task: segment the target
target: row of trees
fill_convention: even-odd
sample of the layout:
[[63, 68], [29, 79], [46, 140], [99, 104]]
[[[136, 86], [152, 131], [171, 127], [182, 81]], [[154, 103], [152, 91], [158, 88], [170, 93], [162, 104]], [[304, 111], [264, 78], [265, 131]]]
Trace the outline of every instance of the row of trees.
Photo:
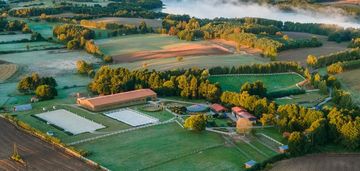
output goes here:
[[57, 25], [53, 30], [53, 35], [58, 38], [58, 40], [62, 41], [62, 42], [66, 43], [68, 49], [79, 49], [84, 47], [87, 41], [94, 38], [95, 36], [95, 32], [91, 30], [81, 26], [70, 24], [65, 24], [63, 25]]
[[79, 24], [85, 27], [91, 27], [100, 29], [115, 30], [116, 30], [118, 35], [123, 34], [131, 34], [142, 33], [142, 34], [146, 33], [153, 32], [152, 27], [148, 28], [146, 23], [147, 22], [143, 21], [139, 24], [139, 28], [134, 25], [124, 24], [126, 25], [115, 23], [101, 22], [86, 20], [81, 20]]
[[31, 33], [31, 31], [27, 24], [23, 21], [18, 20], [14, 20], [10, 21], [3, 18], [0, 18], [0, 32], [9, 31], [20, 31], [24, 33]]
[[57, 96], [57, 90], [54, 88], [58, 85], [53, 77], [41, 77], [36, 73], [32, 73], [32, 75], [31, 76], [27, 76], [21, 79], [18, 84], [17, 86], [17, 90], [22, 93], [29, 94], [33, 94], [33, 93], [42, 100], [46, 100], [51, 99]]
[[316, 68], [318, 68], [328, 66], [335, 63], [340, 62], [356, 60], [360, 59], [360, 49], [358, 48], [354, 48], [356, 49], [353, 49], [342, 51], [335, 53], [330, 54], [325, 56], [322, 56], [318, 58], [311, 57], [313, 58], [311, 64], [313, 66]]
[[97, 94], [110, 94], [142, 88], [150, 88], [157, 92], [159, 95], [170, 96], [178, 96], [195, 99], [198, 98], [203, 98], [213, 102], [220, 98], [221, 92], [220, 86], [216, 84], [212, 84], [207, 80], [208, 74], [207, 70], [199, 70], [195, 69], [172, 71], [160, 72], [144, 70], [130, 71], [124, 68], [111, 69], [110, 67], [104, 66], [99, 69], [89, 87], [91, 91]]

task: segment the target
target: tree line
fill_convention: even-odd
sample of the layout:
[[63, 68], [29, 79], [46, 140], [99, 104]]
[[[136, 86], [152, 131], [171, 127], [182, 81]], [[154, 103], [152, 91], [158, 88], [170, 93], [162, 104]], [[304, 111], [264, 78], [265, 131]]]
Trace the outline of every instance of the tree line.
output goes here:
[[352, 49], [338, 52], [323, 56], [319, 57], [314, 65], [315, 68], [318, 68], [328, 66], [335, 63], [340, 62], [355, 60], [356, 60], [360, 59], [360, 49], [358, 48], [354, 48], [356, 49]]
[[32, 73], [32, 75], [31, 76], [27, 76], [21, 79], [17, 85], [17, 90], [22, 93], [29, 94], [35, 94], [41, 100], [46, 100], [51, 99], [57, 96], [57, 92], [56, 88], [57, 84], [56, 80], [52, 77], [41, 77], [36, 73]]

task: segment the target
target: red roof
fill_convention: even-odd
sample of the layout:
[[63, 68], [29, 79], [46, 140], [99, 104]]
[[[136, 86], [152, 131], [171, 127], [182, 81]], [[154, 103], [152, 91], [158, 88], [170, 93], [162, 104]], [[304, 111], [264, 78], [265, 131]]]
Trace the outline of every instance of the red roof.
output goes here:
[[233, 107], [232, 110], [233, 112], [237, 113], [246, 111], [247, 110], [241, 107]]
[[213, 104], [209, 107], [212, 109], [217, 112], [220, 112], [228, 110], [227, 109], [221, 105], [219, 104]]
[[242, 112], [240, 112], [236, 114], [243, 118], [250, 119], [248, 120], [252, 119], [256, 119], [256, 117], [249, 113], [245, 111]]

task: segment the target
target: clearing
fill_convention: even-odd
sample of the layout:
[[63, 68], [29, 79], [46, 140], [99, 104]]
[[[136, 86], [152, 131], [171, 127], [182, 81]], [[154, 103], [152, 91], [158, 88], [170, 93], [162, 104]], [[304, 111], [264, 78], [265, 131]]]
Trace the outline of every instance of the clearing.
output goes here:
[[360, 69], [356, 69], [348, 71], [335, 75], [341, 82], [344, 89], [350, 92], [351, 95], [353, 100], [358, 104], [360, 104], [360, 80], [359, 76], [360, 72]]
[[139, 26], [142, 21], [144, 21], [148, 27], [151, 27], [155, 29], [163, 27], [162, 26], [162, 21], [159, 19], [149, 19], [137, 18], [133, 18], [115, 17], [102, 17], [104, 18], [99, 18], [91, 20], [92, 21], [107, 23], [116, 23], [126, 25], [126, 24], [130, 25], [134, 25], [137, 27]]
[[318, 35], [306, 33], [294, 32], [285, 32], [283, 33], [287, 35], [291, 38], [296, 39], [306, 39], [310, 38], [314, 36], [321, 40], [323, 44], [323, 46], [312, 48], [306, 48], [292, 49], [280, 52], [278, 55], [277, 60], [282, 61], [297, 61], [301, 63], [302, 65], [306, 65], [306, 62], [307, 56], [311, 54], [317, 56], [328, 55], [328, 54], [340, 51], [347, 49], [349, 42], [336, 43], [336, 42], [331, 41], [327, 41], [327, 37], [325, 36]]
[[87, 132], [92, 133], [97, 130], [100, 129], [104, 128], [104, 126], [95, 122], [92, 121], [68, 111], [63, 109], [59, 109], [61, 110], [57, 110], [36, 114], [35, 116], [44, 120], [48, 123], [46, 124], [52, 124], [63, 129], [65, 132], [69, 132], [74, 135], [75, 135]]
[[247, 82], [252, 83], [253, 83], [258, 80], [262, 81], [269, 92], [272, 92], [281, 90], [297, 88], [296, 84], [304, 80], [304, 78], [298, 74], [292, 73], [280, 73], [276, 74], [247, 74], [225, 75], [219, 75], [211, 76], [209, 77], [209, 81], [213, 83], [219, 82], [221, 87], [223, 91], [226, 91], [239, 92], [242, 85]]
[[[21, 131], [14, 126], [8, 122], [1, 118], [0, 119], [0, 129], [3, 131], [0, 131], [0, 170], [72, 170], [75, 168], [79, 170], [95, 170], [95, 168], [91, 168], [90, 166], [76, 158], [70, 156], [65, 153], [59, 149], [39, 139]], [[20, 164], [9, 159], [13, 152], [13, 146], [15, 142], [19, 153], [23, 160], [27, 163], [27, 167]]]
[[299, 171], [312, 170], [337, 171], [341, 170], [352, 171], [358, 171], [360, 167], [360, 163], [358, 162], [360, 159], [360, 154], [353, 154], [349, 153], [351, 154], [316, 154], [308, 155], [301, 157], [294, 158], [285, 160], [275, 163], [273, 169], [272, 167], [271, 171]]
[[222, 55], [200, 56], [190, 56], [184, 57], [180, 62], [176, 57], [172, 58], [158, 59], [152, 59], [140, 61], [128, 62], [110, 65], [113, 67], [122, 67], [127, 68], [131, 70], [137, 70], [145, 68], [152, 70], [154, 69], [159, 71], [163, 71], [177, 69], [186, 69], [195, 67], [202, 68], [208, 68], [220, 66], [225, 66], [229, 67], [241, 65], [260, 64], [269, 62], [269, 59], [256, 56], [257, 55], [235, 54], [228, 55]]

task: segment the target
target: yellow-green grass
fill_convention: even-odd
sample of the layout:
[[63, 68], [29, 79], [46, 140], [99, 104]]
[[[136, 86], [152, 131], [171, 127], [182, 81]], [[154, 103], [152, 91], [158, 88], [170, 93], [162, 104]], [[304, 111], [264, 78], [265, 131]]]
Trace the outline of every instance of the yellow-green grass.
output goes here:
[[215, 83], [220, 83], [220, 85], [223, 91], [228, 91], [239, 92], [242, 85], [247, 82], [252, 83], [259, 80], [263, 82], [268, 91], [268, 92], [272, 92], [282, 90], [293, 89], [297, 89], [297, 88], [296, 84], [304, 80], [304, 78], [297, 74], [291, 73], [283, 73], [279, 74], [259, 75], [256, 74], [254, 75], [245, 75], [247, 74], [241, 75], [228, 75], [210, 76], [209, 78], [210, 82]]
[[196, 43], [194, 42], [187, 42], [183, 40], [179, 40], [177, 37], [158, 34], [139, 34], [137, 35], [121, 36], [112, 38], [104, 39], [100, 39], [95, 41], [96, 43], [104, 54], [113, 56], [130, 53], [142, 51], [157, 50], [161, 50], [165, 48], [169, 45], [186, 44]]
[[359, 78], [360, 73], [360, 69], [355, 69], [353, 70], [347, 71], [343, 73], [339, 74], [336, 75], [336, 76], [340, 81], [342, 83], [342, 87], [351, 94], [352, 97], [355, 103], [360, 104], [360, 76]]
[[320, 103], [321, 102], [327, 97], [323, 95], [316, 91], [312, 91], [314, 92], [310, 92], [303, 94], [297, 95], [293, 95], [285, 98], [281, 98], [275, 99], [275, 102], [280, 105], [291, 104], [296, 104], [307, 107], [313, 107]]
[[[208, 68], [220, 66], [227, 66], [229, 67], [241, 65], [257, 64], [266, 63], [270, 60], [255, 55], [237, 54], [232, 54], [230, 55], [222, 55], [200, 56], [192, 56], [184, 57], [182, 61], [178, 61], [175, 57], [173, 58], [155, 59], [139, 61], [123, 63], [112, 65], [110, 66], [115, 67], [122, 67], [127, 68], [131, 70], [137, 70], [146, 68], [152, 70], [154, 69], [160, 71], [170, 70], [177, 69], [186, 69], [195, 67], [202, 68]], [[146, 64], [146, 67], [143, 65]]]
[[91, 152], [89, 158], [112, 170], [160, 170], [164, 169], [168, 170], [201, 170], [206, 168], [208, 170], [242, 170], [244, 163], [252, 159], [259, 161], [265, 160], [269, 156], [264, 156], [245, 143], [240, 144], [238, 147], [226, 144], [224, 139], [221, 135], [209, 132], [204, 132], [198, 133], [185, 130], [175, 123], [155, 126], [99, 139], [74, 146], [77, 148]]
[[41, 41], [39, 42], [32, 42], [18, 43], [0, 44], [0, 53], [9, 52], [18, 52], [25, 51], [30, 50], [28, 51], [35, 50], [40, 50], [50, 48], [60, 48], [65, 46], [61, 44], [52, 43], [52, 42]]

